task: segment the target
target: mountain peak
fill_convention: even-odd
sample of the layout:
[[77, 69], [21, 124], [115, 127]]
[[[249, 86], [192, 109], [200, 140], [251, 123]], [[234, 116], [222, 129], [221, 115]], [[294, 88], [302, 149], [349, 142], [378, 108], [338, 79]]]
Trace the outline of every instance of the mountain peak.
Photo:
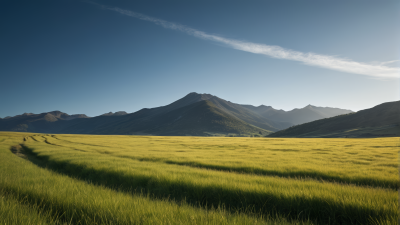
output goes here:
[[259, 105], [258, 108], [270, 109], [274, 109], [273, 108], [272, 106], [268, 106], [261, 104], [263, 105]]
[[169, 110], [181, 107], [197, 102], [204, 100], [207, 100], [216, 97], [210, 94], [191, 92], [182, 98], [168, 105], [166, 105], [172, 109], [167, 109]]
[[184, 98], [188, 97], [193, 98], [199, 98], [201, 100], [207, 100], [213, 97], [216, 97], [210, 94], [204, 93], [191, 92], [184, 97]]
[[50, 114], [58, 118], [62, 118], [70, 116], [69, 115], [58, 110], [56, 110], [54, 111], [49, 112], [46, 114]]
[[99, 116], [120, 116], [129, 114], [124, 111], [119, 111], [114, 113], [113, 112], [105, 113]]

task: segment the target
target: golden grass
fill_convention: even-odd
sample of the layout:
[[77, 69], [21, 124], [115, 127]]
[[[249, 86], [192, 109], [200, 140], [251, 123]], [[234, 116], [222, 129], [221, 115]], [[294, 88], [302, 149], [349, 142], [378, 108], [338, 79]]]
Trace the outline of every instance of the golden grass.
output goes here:
[[397, 189], [399, 185], [398, 160], [399, 138], [353, 139], [330, 139], [266, 138], [240, 138], [196, 137], [160, 137], [138, 136], [107, 136], [71, 135], [46, 136], [48, 142], [59, 145], [84, 149], [88, 151], [101, 153], [119, 157], [125, 157], [145, 161], [152, 161], [230, 171], [287, 177], [294, 177], [318, 179], [340, 182]]
[[[374, 224], [396, 224], [398, 216], [398, 196], [396, 190], [398, 186], [398, 138], [364, 139], [306, 139], [195, 137], [106, 136], [82, 135], [48, 135], [0, 132], [0, 182], [1, 192], [20, 201], [23, 195], [25, 199], [21, 207], [32, 207], [36, 204], [46, 215], [47, 221], [69, 221], [85, 224], [100, 223], [156, 223], [242, 224], [265, 223], [269, 224], [304, 223], [334, 224], [345, 223]], [[24, 149], [31, 163], [12, 154], [9, 148], [19, 142], [23, 143]]]

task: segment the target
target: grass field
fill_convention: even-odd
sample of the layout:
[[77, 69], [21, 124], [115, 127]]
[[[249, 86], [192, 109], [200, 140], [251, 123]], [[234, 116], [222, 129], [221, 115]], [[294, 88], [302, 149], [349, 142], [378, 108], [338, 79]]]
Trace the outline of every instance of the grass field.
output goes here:
[[398, 202], [399, 174], [398, 170], [399, 138], [361, 139], [295, 139], [273, 138], [193, 137], [124, 136], [58, 135], [0, 132], [0, 223], [9, 224], [196, 224], [398, 224]]

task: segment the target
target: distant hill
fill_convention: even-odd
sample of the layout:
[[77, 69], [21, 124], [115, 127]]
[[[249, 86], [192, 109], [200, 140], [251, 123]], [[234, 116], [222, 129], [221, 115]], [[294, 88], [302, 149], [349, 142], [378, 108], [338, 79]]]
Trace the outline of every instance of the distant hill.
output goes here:
[[[90, 118], [83, 114], [68, 115], [68, 114], [58, 111], [52, 111], [52, 112], [37, 114], [30, 113], [26, 113], [12, 117], [6, 117], [0, 121], [0, 130], [5, 131], [12, 131], [35, 132], [43, 132], [54, 131], [58, 130], [62, 128], [61, 123], [54, 123], [60, 121], [67, 121], [79, 118]], [[67, 125], [66, 123], [63, 124]]]
[[294, 109], [290, 111], [278, 110], [274, 109], [270, 106], [266, 106], [262, 105], [258, 107], [250, 106], [245, 104], [244, 107], [257, 113], [261, 116], [275, 121], [284, 121], [296, 125], [309, 122], [316, 120], [322, 119], [344, 114], [352, 113], [354, 111], [344, 109], [325, 107], [320, 107], [309, 105], [303, 108], [299, 109]]
[[22, 131], [48, 133], [98, 134], [136, 134], [159, 135], [199, 135], [203, 136], [212, 135], [264, 135], [287, 128], [303, 121], [308, 121], [348, 112], [346, 110], [308, 106], [302, 109], [297, 109], [287, 112], [280, 110], [276, 110], [269, 106], [260, 106], [242, 105], [230, 102], [209, 94], [200, 94], [192, 92], [180, 99], [165, 106], [153, 108], [145, 108], [130, 114], [123, 111], [114, 113], [110, 112], [99, 116], [90, 118], [82, 114], [76, 115], [70, 115], [57, 111], [39, 114], [25, 114], [6, 119], [0, 119], [0, 130], [9, 131]]
[[271, 134], [270, 137], [373, 137], [396, 136], [400, 136], [400, 101], [390, 102], [381, 104], [369, 109], [362, 110], [357, 112], [319, 120], [296, 126]]

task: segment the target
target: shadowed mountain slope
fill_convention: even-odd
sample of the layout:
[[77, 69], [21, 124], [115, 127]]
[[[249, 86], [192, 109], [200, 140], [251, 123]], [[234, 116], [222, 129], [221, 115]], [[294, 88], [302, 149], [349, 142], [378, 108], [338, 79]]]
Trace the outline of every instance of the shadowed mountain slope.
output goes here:
[[[106, 133], [111, 130], [116, 131], [116, 127], [121, 130], [127, 131], [128, 129], [121, 127], [133, 127], [130, 132], [138, 132], [146, 130], [154, 121], [158, 121], [160, 116], [163, 117], [168, 113], [181, 108], [206, 100], [213, 103], [213, 107], [217, 108], [221, 112], [223, 112], [233, 118], [235, 118], [239, 121], [270, 131], [275, 131], [289, 127], [294, 124], [283, 122], [277, 122], [263, 117], [249, 110], [238, 104], [232, 103], [209, 94], [188, 93], [188, 95], [168, 105], [151, 109], [145, 108], [133, 113], [112, 121], [112, 124], [107, 121], [104, 121], [100, 118], [96, 117], [87, 122], [82, 126], [78, 124], [72, 129], [67, 129], [68, 133], [78, 130], [81, 132], [86, 129], [85, 133]], [[97, 129], [91, 129], [95, 125]]]
[[[248, 105], [242, 105], [233, 103], [209, 94], [200, 94], [192, 92], [180, 99], [168, 105], [154, 108], [145, 108], [133, 113], [129, 114], [123, 111], [114, 113], [106, 113], [96, 117], [88, 118], [83, 115], [73, 116], [57, 111], [35, 115], [36, 114], [28, 114], [0, 120], [0, 130], [23, 131], [46, 133], [100, 134], [140, 134], [163, 135], [207, 135], [211, 133], [217, 133], [243, 135], [265, 134], [287, 128], [295, 124], [287, 121], [280, 121], [273, 118], [283, 114], [282, 119], [296, 117], [296, 115], [285, 116], [288, 112], [281, 110], [276, 110], [269, 106], [262, 106], [256, 107]], [[310, 116], [304, 115], [308, 120], [323, 118], [332, 114], [332, 112], [328, 112], [322, 113], [309, 106], [307, 110], [299, 109], [304, 114], [312, 112], [314, 114]]]
[[392, 136], [400, 136], [400, 101], [390, 102], [381, 104], [369, 109], [362, 110], [357, 112], [319, 120], [296, 126], [268, 135], [271, 137], [369, 137]]
[[239, 104], [233, 103], [219, 98], [214, 96], [208, 100], [213, 102], [217, 108], [243, 121], [258, 127], [268, 130], [275, 131], [279, 130], [284, 129], [293, 125], [292, 123], [284, 121], [278, 121], [272, 120], [250, 110], [243, 106]]
[[158, 108], [156, 110], [152, 109], [143, 109], [137, 112], [128, 115], [115, 117], [108, 117], [101, 116], [78, 122], [62, 130], [63, 133], [105, 134], [141, 134], [164, 135], [193, 135], [206, 136], [213, 133], [224, 134], [248, 135], [257, 134], [265, 135], [271, 132], [247, 123], [229, 114], [217, 107], [210, 100], [200, 100], [200, 101], [181, 107], [174, 109], [170, 107], [166, 110]]
[[193, 135], [206, 136], [213, 133], [228, 134], [252, 134], [256, 133], [267, 134], [271, 132], [251, 125], [240, 120], [235, 117], [230, 115], [217, 107], [210, 100], [203, 100], [192, 104], [169, 111], [163, 114], [149, 116], [152, 118], [139, 118], [135, 120], [131, 118], [127, 118], [123, 121], [119, 122], [118, 127], [105, 127], [101, 129], [98, 129], [92, 133], [101, 133], [130, 134], [143, 134], [166, 135]]
[[186, 96], [168, 105], [154, 108], [144, 108], [136, 112], [130, 114], [118, 116], [100, 116], [94, 117], [89, 120], [83, 120], [73, 124], [61, 131], [64, 133], [89, 134], [130, 134], [137, 133], [150, 134], [147, 130], [151, 127], [156, 126], [157, 122], [155, 121], [160, 121], [161, 117], [170, 112], [178, 109], [207, 99], [213, 96], [204, 94], [191, 93]]

